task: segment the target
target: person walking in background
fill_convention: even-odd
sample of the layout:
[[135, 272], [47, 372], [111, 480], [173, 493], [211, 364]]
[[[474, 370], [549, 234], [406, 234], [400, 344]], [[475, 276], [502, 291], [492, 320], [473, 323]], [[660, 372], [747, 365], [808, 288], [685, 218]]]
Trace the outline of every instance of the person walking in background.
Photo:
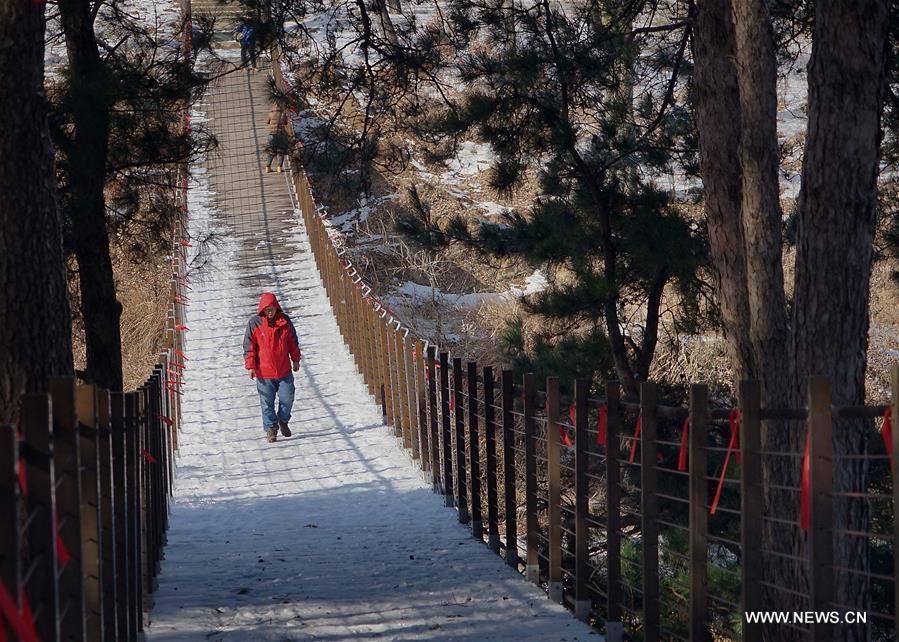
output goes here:
[[241, 49], [241, 64], [245, 66], [249, 65], [252, 70], [257, 71], [255, 43], [255, 31], [254, 27], [246, 23], [241, 23], [235, 31], [235, 38], [240, 45]]
[[[296, 330], [289, 317], [284, 314], [275, 294], [268, 292], [261, 295], [256, 315], [251, 318], [247, 326], [243, 344], [245, 359], [245, 367], [250, 373], [250, 378], [255, 380], [262, 410], [263, 428], [268, 442], [275, 442], [279, 430], [284, 437], [291, 436], [289, 424], [295, 392], [293, 372], [298, 371], [301, 357]], [[276, 412], [275, 397], [280, 401]]]
[[269, 138], [267, 150], [268, 160], [265, 170], [269, 174], [272, 170], [272, 162], [278, 157], [277, 172], [283, 172], [284, 156], [290, 152], [291, 121], [287, 111], [280, 108], [276, 105], [272, 105], [267, 120]]

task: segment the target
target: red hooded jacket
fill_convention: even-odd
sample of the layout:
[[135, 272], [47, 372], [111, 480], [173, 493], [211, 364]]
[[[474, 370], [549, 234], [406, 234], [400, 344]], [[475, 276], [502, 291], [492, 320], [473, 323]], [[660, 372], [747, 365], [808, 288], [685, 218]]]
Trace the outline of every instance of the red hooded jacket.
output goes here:
[[[288, 376], [292, 372], [291, 362], [298, 362], [301, 358], [297, 335], [294, 325], [281, 309], [276, 297], [273, 293], [266, 292], [261, 295], [256, 315], [248, 323], [244, 338], [245, 369], [254, 371], [258, 379], [279, 379]], [[270, 305], [276, 307], [276, 314], [271, 321], [265, 318], [263, 310]]]

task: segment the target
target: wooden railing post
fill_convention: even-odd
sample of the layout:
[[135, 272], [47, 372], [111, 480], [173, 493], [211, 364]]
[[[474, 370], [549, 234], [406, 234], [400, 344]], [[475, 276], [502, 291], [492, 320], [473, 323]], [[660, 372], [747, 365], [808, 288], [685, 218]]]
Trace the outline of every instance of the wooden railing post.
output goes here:
[[141, 541], [141, 570], [140, 574], [141, 584], [141, 612], [140, 631], [144, 630], [143, 612], [150, 610], [152, 587], [152, 578], [151, 571], [154, 548], [153, 531], [153, 513], [152, 472], [149, 465], [149, 461], [145, 455], [152, 455], [150, 448], [148, 415], [149, 403], [149, 392], [148, 383], [139, 389], [138, 406], [138, 417], [139, 445], [141, 456], [138, 457], [141, 503], [140, 537]]
[[[762, 610], [763, 587], [761, 583], [763, 574], [763, 559], [760, 546], [759, 527], [763, 522], [764, 502], [762, 485], [761, 426], [760, 412], [761, 388], [757, 381], [741, 381], [739, 385], [741, 468], [741, 561], [741, 585], [742, 601], [741, 608], [743, 612], [758, 612]], [[744, 642], [760, 642], [762, 638], [762, 624], [746, 622], [744, 615], [742, 632]], [[704, 495], [703, 506], [706, 500]]]
[[583, 378], [577, 378], [574, 385], [575, 427], [575, 615], [580, 620], [585, 621], [589, 619], [592, 602], [588, 587], [589, 561], [589, 527], [587, 521], [589, 513], [589, 493], [587, 448], [587, 393], [588, 389], [587, 380]]
[[403, 356], [403, 375], [405, 386], [408, 428], [412, 459], [418, 462], [421, 458], [419, 441], [417, 391], [415, 383], [415, 368], [413, 362], [413, 342], [404, 336], [401, 340], [401, 344]]
[[[18, 588], [21, 582], [21, 571], [20, 556], [23, 548], [20, 542], [20, 503], [23, 499], [20, 494], [18, 479], [19, 457], [19, 441], [15, 426], [8, 424], [0, 424], [0, 525], [0, 570], [0, 583], [14, 598], [18, 600]], [[14, 639], [13, 630], [0, 623], [0, 639]]]
[[537, 461], [536, 457], [537, 443], [537, 429], [535, 416], [536, 394], [536, 388], [533, 373], [525, 373], [523, 379], [524, 402], [525, 488], [526, 516], [526, 576], [528, 580], [536, 584], [540, 582], [539, 549], [539, 523], [537, 509]]
[[442, 443], [443, 453], [442, 470], [443, 488], [446, 506], [455, 506], [452, 464], [452, 449], [450, 423], [449, 392], [449, 362], [448, 353], [441, 351], [440, 356], [441, 415], [442, 423]]
[[431, 345], [427, 348], [428, 407], [430, 431], [431, 461], [433, 487], [435, 492], [442, 492], [443, 484], [440, 474], [441, 469], [439, 453], [439, 447], [440, 443], [438, 425], [437, 398], [436, 390], [437, 382], [436, 366], [435, 362], [436, 352], [435, 346]]
[[125, 394], [125, 410], [126, 444], [127, 448], [125, 478], [127, 487], [128, 509], [128, 534], [129, 580], [131, 584], [129, 595], [131, 599], [129, 606], [129, 640], [137, 639], [138, 632], [143, 630], [143, 576], [142, 553], [143, 486], [141, 461], [142, 435], [140, 424], [140, 414], [141, 392], [133, 392]]
[[131, 572], [128, 537], [130, 516], [129, 511], [130, 498], [126, 475], [128, 451], [126, 444], [125, 397], [123, 393], [113, 393], [110, 398], [110, 425], [112, 440], [112, 476], [115, 534], [115, 557], [117, 608], [117, 627], [120, 639], [130, 639], [130, 627], [131, 609], [134, 599], [131, 593], [133, 587], [129, 577]]
[[418, 422], [419, 446], [421, 461], [421, 468], [426, 477], [431, 477], [431, 456], [428, 424], [427, 379], [425, 375], [424, 355], [425, 345], [423, 341], [415, 342], [414, 362], [413, 367], [415, 375], [416, 394], [418, 414]]
[[383, 378], [382, 387], [382, 393], [383, 403], [385, 407], [387, 424], [392, 427], [396, 425], [394, 416], [393, 393], [391, 385], [391, 364], [388, 333], [387, 323], [383, 321], [378, 322], [379, 329], [382, 360], [382, 374]]
[[101, 583], [102, 573], [102, 545], [100, 525], [100, 495], [98, 426], [97, 389], [91, 384], [82, 384], [76, 388], [76, 413], [78, 418], [81, 482], [81, 524], [82, 580], [87, 640], [103, 641], [103, 596]]
[[[890, 462], [894, 476], [899, 469], [899, 363], [894, 363], [891, 368], [891, 384], [892, 458]], [[899, 539], [899, 520], [894, 517], [899, 514], [899, 483], [892, 483], [893, 514], [894, 516], [893, 525], [894, 567], [894, 582], [899, 583], [899, 556], [895, 554], [895, 547]], [[894, 613], [899, 614], [899, 585], [894, 590]]]
[[607, 576], [608, 614], [606, 624], [606, 638], [608, 642], [620, 642], [623, 637], [622, 608], [621, 559], [620, 492], [620, 444], [619, 437], [621, 433], [622, 413], [620, 402], [620, 383], [616, 381], [607, 381], [605, 386], [607, 405], [606, 485], [607, 517]]
[[400, 410], [398, 414], [401, 420], [401, 430], [399, 434], [402, 439], [403, 448], [410, 449], [412, 445], [411, 435], [410, 406], [406, 373], [405, 343], [398, 330], [391, 332], [394, 346], [395, 366], [395, 380], [397, 388], [397, 398]]
[[[810, 488], [809, 531], [808, 535], [810, 604], [811, 610], [821, 612], [829, 611], [834, 597], [835, 574], [833, 568], [833, 472], [831, 390], [830, 380], [824, 377], [812, 376], [808, 383]], [[830, 622], [815, 622], [812, 626], [812, 637], [816, 640], [831, 640], [833, 626]]]
[[689, 578], [690, 640], [697, 642], [709, 642], [707, 585], [708, 531], [707, 503], [708, 487], [705, 443], [709, 418], [708, 403], [708, 387], [704, 385], [690, 385], [690, 420], [688, 436], [689, 450], [689, 471], [688, 475], [689, 495]]
[[465, 430], [465, 404], [463, 395], [462, 358], [453, 358], [453, 387], [455, 430], [456, 468], [456, 493], [459, 523], [468, 524], [470, 520], [468, 509], [467, 474], [466, 467]]
[[561, 539], [562, 535], [561, 498], [561, 457], [558, 419], [559, 415], [559, 377], [551, 376], [546, 378], [546, 427], [547, 461], [549, 539], [548, 564], [549, 569], [548, 588], [549, 598], [558, 603], [563, 603], [564, 594], [562, 580], [562, 550]]
[[517, 528], [516, 465], [514, 447], [514, 418], [513, 414], [514, 400], [514, 391], [513, 372], [509, 370], [502, 370], [502, 420], [503, 442], [504, 489], [505, 538], [506, 548], [506, 563], [516, 569], [518, 565]]
[[641, 489], [643, 588], [644, 638], [645, 642], [656, 642], [659, 638], [660, 632], [658, 539], [657, 502], [656, 498], [657, 486], [656, 457], [657, 450], [656, 435], [656, 417], [657, 391], [656, 384], [643, 381], [640, 385], [640, 401], [641, 435], [640, 443], [641, 457]]
[[396, 331], [391, 323], [387, 327], [390, 370], [390, 379], [391, 401], [393, 409], [394, 435], [399, 439], [403, 438], [405, 428], [404, 417], [404, 412], [401, 394], [401, 389], [399, 377], [398, 353], [396, 347]]
[[477, 363], [468, 361], [467, 366], [468, 416], [468, 455], [470, 475], [470, 496], [472, 533], [475, 538], [483, 539], [483, 531], [481, 501], [481, 479], [478, 419], [478, 404]]
[[54, 432], [53, 455], [57, 478], [56, 498], [58, 519], [58, 535], [70, 554], [70, 560], [59, 570], [60, 634], [63, 639], [80, 642], [86, 639], [85, 624], [85, 611], [82, 586], [81, 502], [82, 488], [80, 471], [81, 465], [79, 439], [77, 435], [75, 407], [75, 381], [69, 378], [58, 378], [50, 380], [50, 390], [52, 399]]
[[494, 402], [494, 385], [493, 370], [491, 366], [484, 366], [483, 371], [483, 387], [484, 391], [486, 464], [488, 541], [488, 547], [495, 552], [499, 552], [500, 547], [498, 525], [497, 455], [496, 444], [496, 431]]
[[23, 398], [22, 425], [24, 439], [22, 455], [25, 461], [27, 495], [26, 502], [25, 528], [21, 537], [21, 541], [27, 541], [27, 556], [24, 561], [22, 581], [34, 615], [36, 632], [42, 642], [53, 642], [60, 639], [58, 568], [56, 549], [56, 515], [55, 492], [56, 484], [53, 448], [54, 438], [50, 396], [46, 394], [25, 394]]

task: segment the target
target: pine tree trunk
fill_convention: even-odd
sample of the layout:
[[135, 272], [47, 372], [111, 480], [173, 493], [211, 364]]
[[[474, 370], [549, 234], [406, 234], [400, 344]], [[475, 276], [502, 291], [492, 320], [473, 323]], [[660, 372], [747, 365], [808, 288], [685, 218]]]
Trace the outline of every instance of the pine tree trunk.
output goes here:
[[[771, 407], [784, 407], [790, 400], [791, 368], [789, 362], [789, 332], [782, 263], [782, 218], [779, 197], [779, 151], [777, 137], [777, 70], [772, 27], [764, 0], [734, 0], [733, 7], [735, 25], [736, 65], [739, 88], [741, 121], [740, 158], [742, 169], [742, 193], [741, 214], [746, 261], [747, 289], [750, 319], [750, 339], [753, 349], [754, 362], [761, 382], [763, 403]], [[780, 448], [797, 445], [792, 443], [768, 443], [770, 447]], [[782, 435], [783, 431], [767, 431], [773, 435]]]
[[[809, 66], [809, 115], [799, 208], [797, 263], [793, 317], [795, 332], [794, 343], [797, 383], [802, 387], [808, 375], [823, 375], [831, 378], [835, 405], [863, 404], [869, 315], [869, 283], [872, 254], [880, 135], [880, 118], [885, 77], [885, 42], [887, 3], [882, 0], [833, 0], [816, 5], [813, 53]], [[835, 425], [834, 454], [834, 478], [837, 491], [865, 491], [868, 471], [864, 461], [840, 459], [839, 454], [866, 452], [864, 424], [842, 422]], [[871, 588], [865, 578], [838, 572], [836, 602], [865, 611], [870, 605]], [[861, 538], [838, 536], [835, 541], [836, 565], [861, 571], [869, 569], [866, 542]], [[869, 527], [868, 503], [862, 500], [835, 500], [834, 523], [845, 529], [867, 531]], [[837, 640], [868, 640], [864, 625], [837, 632]]]
[[15, 422], [18, 418], [21, 393], [46, 390], [48, 377], [73, 375], [70, 315], [63, 258], [61, 222], [57, 200], [54, 166], [47, 125], [47, 106], [43, 88], [44, 56], [44, 5], [30, 2], [0, 2], [0, 119], [0, 321], [0, 422]]
[[699, 134], [700, 164], [703, 183], [705, 213], [707, 221], [712, 259], [716, 273], [723, 330], [730, 362], [734, 370], [735, 381], [757, 377], [749, 335], [750, 319], [746, 278], [746, 259], [741, 214], [741, 171], [737, 143], [740, 139], [740, 111], [738, 83], [734, 64], [735, 38], [729, 0], [700, 0], [696, 5], [693, 38], [695, 68], [692, 89], [695, 117]]
[[81, 310], [85, 327], [87, 361], [85, 379], [113, 391], [121, 391], [123, 386], [120, 322], [121, 306], [117, 300], [109, 247], [104, 194], [109, 137], [109, 114], [111, 107], [111, 81], [99, 54], [89, 3], [78, 0], [60, 0], [59, 6], [66, 43], [71, 76], [72, 115], [74, 124], [74, 140], [68, 160], [69, 179], [68, 214], [71, 220], [70, 242], [78, 262], [81, 294]]

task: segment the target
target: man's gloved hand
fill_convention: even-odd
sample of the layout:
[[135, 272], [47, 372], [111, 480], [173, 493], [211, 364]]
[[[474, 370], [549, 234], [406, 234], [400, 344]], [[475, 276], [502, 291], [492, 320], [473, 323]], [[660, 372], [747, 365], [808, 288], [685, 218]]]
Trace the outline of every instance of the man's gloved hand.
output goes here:
[[296, 372], [299, 370], [300, 365], [300, 361], [299, 360], [295, 362], [293, 362], [293, 371]]

